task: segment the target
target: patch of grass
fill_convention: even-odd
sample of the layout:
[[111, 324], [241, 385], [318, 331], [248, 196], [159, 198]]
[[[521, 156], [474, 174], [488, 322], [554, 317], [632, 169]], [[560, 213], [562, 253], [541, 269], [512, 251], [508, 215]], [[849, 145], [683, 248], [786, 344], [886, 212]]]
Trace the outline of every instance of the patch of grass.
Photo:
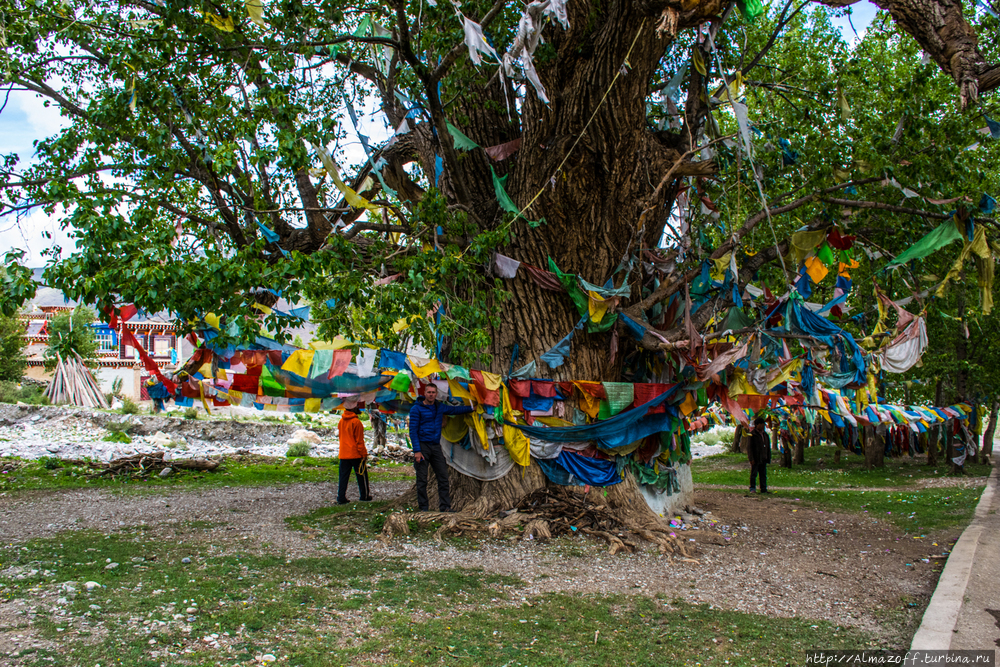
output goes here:
[[970, 522], [985, 485], [968, 488], [935, 488], [912, 491], [903, 490], [890, 492], [857, 490], [853, 491], [773, 491], [775, 496], [797, 499], [809, 505], [859, 513], [866, 513], [873, 518], [889, 521], [909, 534], [921, 535], [954, 528], [962, 528]]
[[86, 466], [65, 464], [58, 470], [47, 469], [42, 461], [28, 461], [10, 458], [0, 458], [0, 468], [9, 463], [12, 472], [0, 476], [0, 492], [89, 488], [111, 488], [123, 491], [140, 492], [145, 489], [186, 487], [245, 486], [299, 483], [335, 482], [338, 478], [339, 460], [332, 458], [317, 458], [305, 457], [295, 466], [286, 460], [278, 458], [272, 462], [245, 463], [227, 460], [214, 472], [177, 471], [165, 479], [153, 474], [148, 477], [129, 480], [100, 477], [91, 479], [89, 475], [96, 471]]
[[[149, 540], [140, 532], [105, 536], [90, 532], [71, 533], [0, 549], [5, 569], [0, 596], [31, 600], [67, 581], [96, 581], [103, 586], [89, 593], [82, 589], [65, 605], [42, 604], [30, 622], [34, 632], [57, 643], [53, 649], [36, 653], [32, 658], [56, 657], [55, 664], [106, 664], [110, 655], [119, 666], [248, 664], [263, 652], [281, 656], [281, 663], [306, 667], [346, 664], [436, 664], [564, 666], [579, 665], [658, 667], [665, 664], [737, 665], [800, 664], [810, 648], [869, 648], [878, 644], [864, 632], [800, 618], [781, 618], [724, 611], [658, 596], [549, 594], [525, 597], [520, 579], [471, 568], [423, 570], [400, 558], [322, 556], [293, 559], [260, 550], [220, 549], [203, 540], [188, 542]], [[217, 636], [223, 648], [212, 648], [202, 639]], [[120, 566], [105, 570], [108, 559]], [[76, 636], [78, 630], [87, 630], [91, 636]]]
[[187, 420], [198, 420], [198, 413], [197, 408], [191, 407], [184, 410], [183, 414], [183, 418]]
[[288, 446], [286, 453], [286, 457], [290, 458], [297, 457], [304, 457], [308, 456], [311, 450], [310, 444], [306, 442], [296, 442]]
[[[834, 453], [837, 448], [830, 446], [811, 447], [805, 450], [805, 463], [795, 465], [791, 470], [779, 467], [777, 459], [779, 455], [775, 453], [772, 465], [768, 466], [768, 486], [831, 488], [905, 487], [914, 484], [921, 479], [947, 476], [949, 468], [943, 463], [935, 467], [926, 466], [926, 457], [920, 456], [911, 458], [907, 455], [899, 458], [885, 458], [885, 467], [867, 470], [863, 457], [843, 450], [840, 464], [834, 464]], [[748, 486], [749, 468], [746, 455], [725, 453], [692, 461], [692, 474], [695, 483], [740, 486]], [[991, 472], [991, 466], [968, 462], [965, 467], [968, 476], [986, 478]]]
[[16, 382], [8, 381], [2, 381], [0, 384], [0, 403], [15, 403], [20, 402], [31, 405], [49, 405], [49, 400], [44, 394], [44, 390], [41, 386], [33, 385], [25, 385], [19, 388]]
[[120, 409], [120, 413], [124, 415], [138, 415], [140, 412], [140, 407], [134, 400], [126, 396], [121, 398], [122, 402], [122, 406]]

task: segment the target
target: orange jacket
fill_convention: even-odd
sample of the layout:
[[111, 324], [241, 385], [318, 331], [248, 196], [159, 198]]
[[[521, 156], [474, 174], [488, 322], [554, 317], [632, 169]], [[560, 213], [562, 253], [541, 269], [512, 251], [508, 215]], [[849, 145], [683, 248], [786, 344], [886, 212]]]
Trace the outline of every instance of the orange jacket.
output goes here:
[[368, 453], [366, 447], [364, 437], [364, 427], [354, 412], [345, 411], [339, 424], [339, 432], [340, 446], [339, 459], [358, 459], [367, 457]]

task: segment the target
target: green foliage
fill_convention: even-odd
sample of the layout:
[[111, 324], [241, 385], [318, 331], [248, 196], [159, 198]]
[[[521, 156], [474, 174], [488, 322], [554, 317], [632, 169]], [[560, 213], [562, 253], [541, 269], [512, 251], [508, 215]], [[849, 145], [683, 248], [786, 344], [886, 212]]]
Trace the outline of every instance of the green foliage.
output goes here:
[[[0, 272], [0, 318], [14, 317], [22, 305], [36, 294], [36, 287], [31, 269], [22, 265], [21, 262], [25, 255], [25, 251], [15, 249], [7, 251], [4, 255], [4, 264]], [[0, 327], [0, 334], [4, 333]], [[1, 374], [0, 379], [4, 379]]]
[[[489, 94], [496, 66], [474, 67], [466, 55], [448, 56], [463, 39], [463, 25], [448, 8], [325, 0], [266, 6], [267, 30], [251, 23], [241, 2], [215, 6], [236, 29], [220, 30], [195, 7], [118, 0], [67, 7], [54, 1], [20, 3], [5, 15], [5, 64], [15, 86], [46, 91], [67, 119], [67, 128], [39, 142], [33, 164], [17, 170], [17, 156], [3, 156], [0, 198], [5, 212], [40, 208], [70, 229], [75, 250], [68, 259], [50, 262], [44, 278], [72, 298], [101, 307], [130, 302], [149, 311], [169, 310], [188, 328], [210, 311], [223, 318], [221, 344], [254, 338], [262, 326], [283, 341], [290, 321], [275, 311], [263, 318], [253, 307], [262, 288], [279, 290], [289, 302], [308, 300], [321, 337], [338, 334], [397, 350], [414, 343], [433, 350], [442, 337], [451, 362], [489, 365], [500, 325], [512, 326], [532, 303], [512, 302], [506, 285], [488, 272], [494, 251], [515, 243], [523, 259], [578, 257], [593, 239], [557, 239], [551, 225], [527, 230], [498, 211], [481, 152], [452, 155], [449, 137], [435, 137], [435, 149], [406, 145], [383, 171], [405, 187], [390, 194], [355, 163], [346, 167], [344, 179], [375, 201], [378, 211], [347, 211], [314, 147], [341, 147], [357, 140], [343, 99], [364, 110], [382, 105], [395, 127], [412, 105], [431, 134], [423, 112], [443, 113], [460, 128], [489, 129], [491, 142], [538, 136], [497, 168], [522, 180], [518, 199], [573, 183], [575, 165], [587, 163], [580, 149], [557, 175], [550, 170], [575, 142], [577, 120], [534, 113], [532, 104]], [[979, 134], [981, 112], [997, 116], [995, 94], [983, 93], [976, 114], [955, 111], [956, 84], [934, 64], [923, 64], [917, 43], [881, 14], [853, 48], [830, 22], [831, 9], [804, 7], [779, 26], [779, 4], [751, 25], [734, 16], [720, 28], [707, 64], [710, 89], [692, 91], [711, 108], [708, 120], [680, 129], [669, 125], [672, 104], [684, 118], [689, 75], [669, 105], [660, 92], [690, 57], [702, 18], [694, 8], [667, 49], [638, 49], [659, 61], [625, 64], [626, 52], [602, 53], [596, 42], [627, 45], [637, 27], [600, 3], [590, 3], [570, 33], [549, 22], [534, 61], [544, 82], [575, 81], [594, 89], [557, 91], [577, 100], [602, 100], [610, 80], [574, 74], [603, 58], [597, 70], [650, 77], [632, 90], [654, 90], [631, 128], [601, 121], [590, 127], [586, 143], [603, 144], [602, 125], [625, 137], [656, 127], [641, 140], [684, 153], [714, 177], [675, 180], [665, 190], [687, 193], [692, 246], [677, 260], [680, 273], [693, 270], [754, 214], [808, 195], [808, 202], [791, 212], [770, 216], [739, 241], [738, 263], [771, 247], [806, 222], [833, 222], [868, 239], [883, 257], [853, 252], [857, 320], [844, 322], [853, 334], [873, 330], [873, 298], [866, 286], [877, 280], [896, 298], [930, 284], [955, 257], [956, 249], [886, 275], [883, 255], [896, 255], [940, 222], [923, 214], [844, 204], [845, 199], [945, 215], [951, 207], [905, 198], [889, 179], [932, 199], [967, 198], [973, 207], [983, 192], [998, 193], [998, 143]], [[719, 99], [719, 75], [743, 71], [753, 158], [743, 153], [732, 105]], [[535, 216], [568, 217], [598, 233], [623, 213], [586, 201]], [[17, 255], [8, 254], [2, 281], [4, 308], [17, 307], [34, 288]], [[496, 12], [486, 34], [502, 53], [515, 36], [522, 8], [513, 3]], [[967, 16], [988, 61], [998, 61], [995, 18], [971, 10]], [[754, 280], [782, 295], [789, 281], [779, 260], [763, 267]], [[665, 170], [658, 163], [639, 180], [607, 168], [606, 178], [657, 183]], [[400, 34], [413, 35], [416, 56], [399, 58]], [[483, 17], [490, 5], [467, 1], [461, 11], [471, 17]], [[620, 238], [597, 250], [621, 256], [629, 239]], [[814, 301], [831, 299], [833, 276], [819, 286]], [[659, 236], [650, 223], [640, 247]], [[339, 228], [362, 221], [349, 238]], [[375, 279], [399, 275], [393, 282], [375, 286]], [[703, 136], [715, 144], [698, 155]], [[637, 292], [649, 287], [633, 272]], [[436, 157], [443, 158], [445, 173], [439, 178]], [[615, 163], [631, 158], [606, 152]], [[279, 236], [268, 242], [260, 227]], [[854, 189], [833, 189], [851, 179]]]
[[122, 405], [120, 409], [120, 413], [126, 415], [136, 415], [140, 413], [140, 407], [134, 400], [126, 396], [121, 397]]
[[116, 397], [121, 395], [123, 384], [123, 378], [118, 377], [113, 380], [112, 385], [111, 394]]
[[132, 441], [131, 437], [127, 433], [121, 432], [114, 432], [106, 435], [101, 439], [104, 441], [120, 443], [131, 443]]
[[0, 403], [15, 403], [20, 402], [33, 405], [48, 405], [50, 400], [45, 396], [43, 387], [32, 385], [27, 385], [19, 387], [18, 384], [12, 381], [0, 381]]
[[182, 417], [187, 420], [198, 420], [198, 412], [196, 408], [192, 407], [185, 409]]
[[112, 433], [119, 434], [119, 433], [127, 435], [133, 431], [136, 425], [130, 420], [124, 420], [122, 421], [109, 421], [104, 424], [104, 429]]
[[24, 353], [24, 339], [25, 325], [15, 314], [11, 315], [0, 314], [0, 381], [10, 381], [19, 382], [27, 365], [27, 359]]
[[[215, 633], [239, 639], [230, 645], [238, 657], [271, 653], [294, 665], [366, 664], [377, 653], [386, 664], [467, 664], [485, 667], [506, 665], [640, 667], [668, 664], [794, 664], [818, 643], [828, 650], [905, 644], [909, 624], [894, 617], [893, 630], [878, 637], [866, 631], [811, 619], [742, 613], [646, 594], [591, 595], [567, 593], [531, 594], [521, 579], [473, 568], [416, 568], [414, 562], [394, 557], [321, 555], [299, 558], [269, 548], [212, 547], [212, 527], [194, 522], [178, 528], [178, 538], [167, 541], [137, 529], [110, 535], [81, 531], [29, 542], [3, 554], [7, 571], [32, 573], [18, 580], [12, 573], [3, 577], [7, 597], [31, 604], [52, 588], [46, 572], [71, 572], [75, 582], [96, 581], [102, 588], [72, 596], [65, 608], [74, 616], [92, 612], [95, 604], [107, 619], [140, 618], [156, 621], [150, 632], [140, 624], [119, 623], [114, 632], [80, 637], [61, 633], [49, 618], [34, 621], [33, 629], [53, 647], [43, 651], [58, 664], [103, 664], [112, 653], [123, 667], [149, 665], [150, 640], [163, 647]], [[190, 662], [211, 663], [216, 650], [191, 645]], [[192, 632], [181, 633], [172, 617], [190, 606], [196, 609], [185, 622]], [[334, 621], [348, 615], [366, 618], [364, 629]], [[123, 565], [110, 570], [104, 569], [109, 560]]]
[[48, 324], [49, 342], [44, 354], [45, 360], [45, 369], [52, 370], [57, 365], [58, 355], [65, 359], [73, 358], [74, 354], [79, 355], [86, 363], [94, 361], [98, 346], [93, 328], [90, 326], [95, 320], [94, 312], [88, 308], [80, 306], [71, 311], [60, 312]]
[[62, 467], [62, 462], [58, 458], [50, 457], [43, 457], [38, 460], [38, 464], [46, 470], [54, 470], [58, 469]]
[[309, 443], [303, 442], [296, 442], [290, 445], [289, 445], [285, 456], [289, 458], [298, 457], [308, 457], [311, 450]]

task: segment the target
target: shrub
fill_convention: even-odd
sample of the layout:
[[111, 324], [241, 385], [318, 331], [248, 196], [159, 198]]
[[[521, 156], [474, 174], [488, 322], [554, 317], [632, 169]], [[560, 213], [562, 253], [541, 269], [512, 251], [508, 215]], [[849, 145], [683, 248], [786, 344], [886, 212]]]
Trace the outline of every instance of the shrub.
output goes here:
[[382, 531], [386, 521], [386, 515], [382, 513], [378, 513], [373, 516], [369, 521], [369, 528], [373, 531], [379, 533]]
[[112, 433], [119, 433], [128, 434], [135, 428], [135, 424], [127, 420], [121, 421], [110, 421], [105, 424], [105, 429]]
[[10, 381], [0, 381], [0, 403], [15, 403], [20, 402], [33, 405], [49, 405], [49, 400], [44, 394], [44, 389], [36, 385], [23, 386], [19, 388], [16, 382]]
[[691, 440], [698, 444], [710, 446], [725, 444], [732, 444], [735, 433], [735, 428], [723, 426], [714, 426], [708, 431], [694, 435]]
[[126, 415], [137, 415], [140, 411], [139, 405], [132, 399], [128, 397], [122, 397], [122, 406], [120, 409], [120, 413]]
[[182, 418], [189, 420], [198, 420], [198, 412], [196, 408], [192, 407], [185, 409]]
[[62, 467], [62, 462], [58, 458], [52, 457], [41, 457], [38, 462], [44, 468], [48, 470], [54, 470]]
[[123, 432], [113, 432], [106, 435], [102, 438], [103, 441], [112, 442], [123, 443], [127, 444], [132, 442], [131, 438], [127, 433]]
[[310, 444], [306, 442], [297, 442], [290, 445], [286, 453], [286, 457], [290, 458], [297, 457], [304, 457], [309, 455], [311, 448]]

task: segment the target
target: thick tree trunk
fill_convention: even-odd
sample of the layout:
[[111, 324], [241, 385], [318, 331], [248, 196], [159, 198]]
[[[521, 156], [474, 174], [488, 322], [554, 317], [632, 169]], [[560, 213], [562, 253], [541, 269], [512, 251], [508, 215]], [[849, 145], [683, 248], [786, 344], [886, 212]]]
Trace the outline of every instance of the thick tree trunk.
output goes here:
[[927, 445], [927, 466], [936, 466], [939, 443], [941, 437], [942, 427], [938, 426], [933, 428], [928, 432]]
[[804, 454], [806, 439], [811, 435], [806, 435], [805, 437], [796, 439], [794, 452], [793, 463], [800, 465], [804, 463]]
[[[659, 234], [675, 193], [674, 187], [655, 188], [672, 167], [674, 178], [714, 173], [714, 163], [682, 160], [688, 136], [651, 132], [646, 121], [645, 93], [661, 58], [673, 39], [670, 33], [657, 34], [654, 26], [661, 9], [629, 1], [607, 5], [599, 10], [605, 16], [572, 15], [570, 30], [553, 32], [549, 45], [559, 55], [537, 68], [551, 103], [543, 105], [530, 85], [520, 113], [525, 120], [517, 157], [494, 164], [478, 153], [463, 155], [475, 215], [513, 233], [501, 252], [515, 259], [547, 270], [550, 257], [559, 269], [600, 285], [613, 277], [618, 287], [627, 279], [635, 296], [642, 280], [638, 270], [615, 274], [623, 259]], [[495, 305], [500, 315], [488, 348], [492, 372], [503, 373], [535, 360], [538, 365], [536, 376], [556, 380], [619, 381], [624, 350], [617, 353], [612, 335], [574, 329], [582, 317], [566, 293], [542, 288], [523, 267], [514, 279], [505, 282], [510, 297]], [[453, 483], [454, 506], [502, 509], [516, 493], [530, 493], [543, 478], [520, 482], [521, 470], [515, 469], [501, 481]], [[513, 139], [518, 135], [497, 136], [490, 114], [469, 109], [469, 136], [483, 146]], [[501, 177], [508, 176], [505, 188], [517, 206], [526, 208], [523, 219], [497, 212], [490, 167]], [[569, 357], [558, 368], [549, 368], [539, 357], [574, 330]], [[722, 10], [722, 2], [710, 1], [679, 17], [682, 24], [694, 25]], [[636, 226], [647, 206], [659, 211], [644, 229]], [[499, 88], [494, 85], [487, 97], [496, 101]], [[525, 220], [544, 221], [534, 229]], [[625, 75], [620, 72], [627, 58], [629, 69]], [[482, 104], [479, 98], [466, 104]]]
[[984, 464], [992, 464], [993, 445], [998, 419], [1000, 415], [1000, 398], [996, 398], [992, 401], [989, 419], [983, 437], [981, 452], [981, 462]]
[[871, 469], [884, 466], [884, 442], [881, 437], [877, 435], [873, 426], [863, 426], [863, 444], [865, 460], [867, 469]]
[[744, 430], [742, 424], [737, 424], [736, 429], [734, 435], [734, 439], [731, 448], [731, 453], [740, 453], [742, 450], [742, 441]]
[[387, 426], [385, 420], [376, 415], [371, 420], [373, 435], [373, 445], [377, 448], [384, 448], [387, 443]]

